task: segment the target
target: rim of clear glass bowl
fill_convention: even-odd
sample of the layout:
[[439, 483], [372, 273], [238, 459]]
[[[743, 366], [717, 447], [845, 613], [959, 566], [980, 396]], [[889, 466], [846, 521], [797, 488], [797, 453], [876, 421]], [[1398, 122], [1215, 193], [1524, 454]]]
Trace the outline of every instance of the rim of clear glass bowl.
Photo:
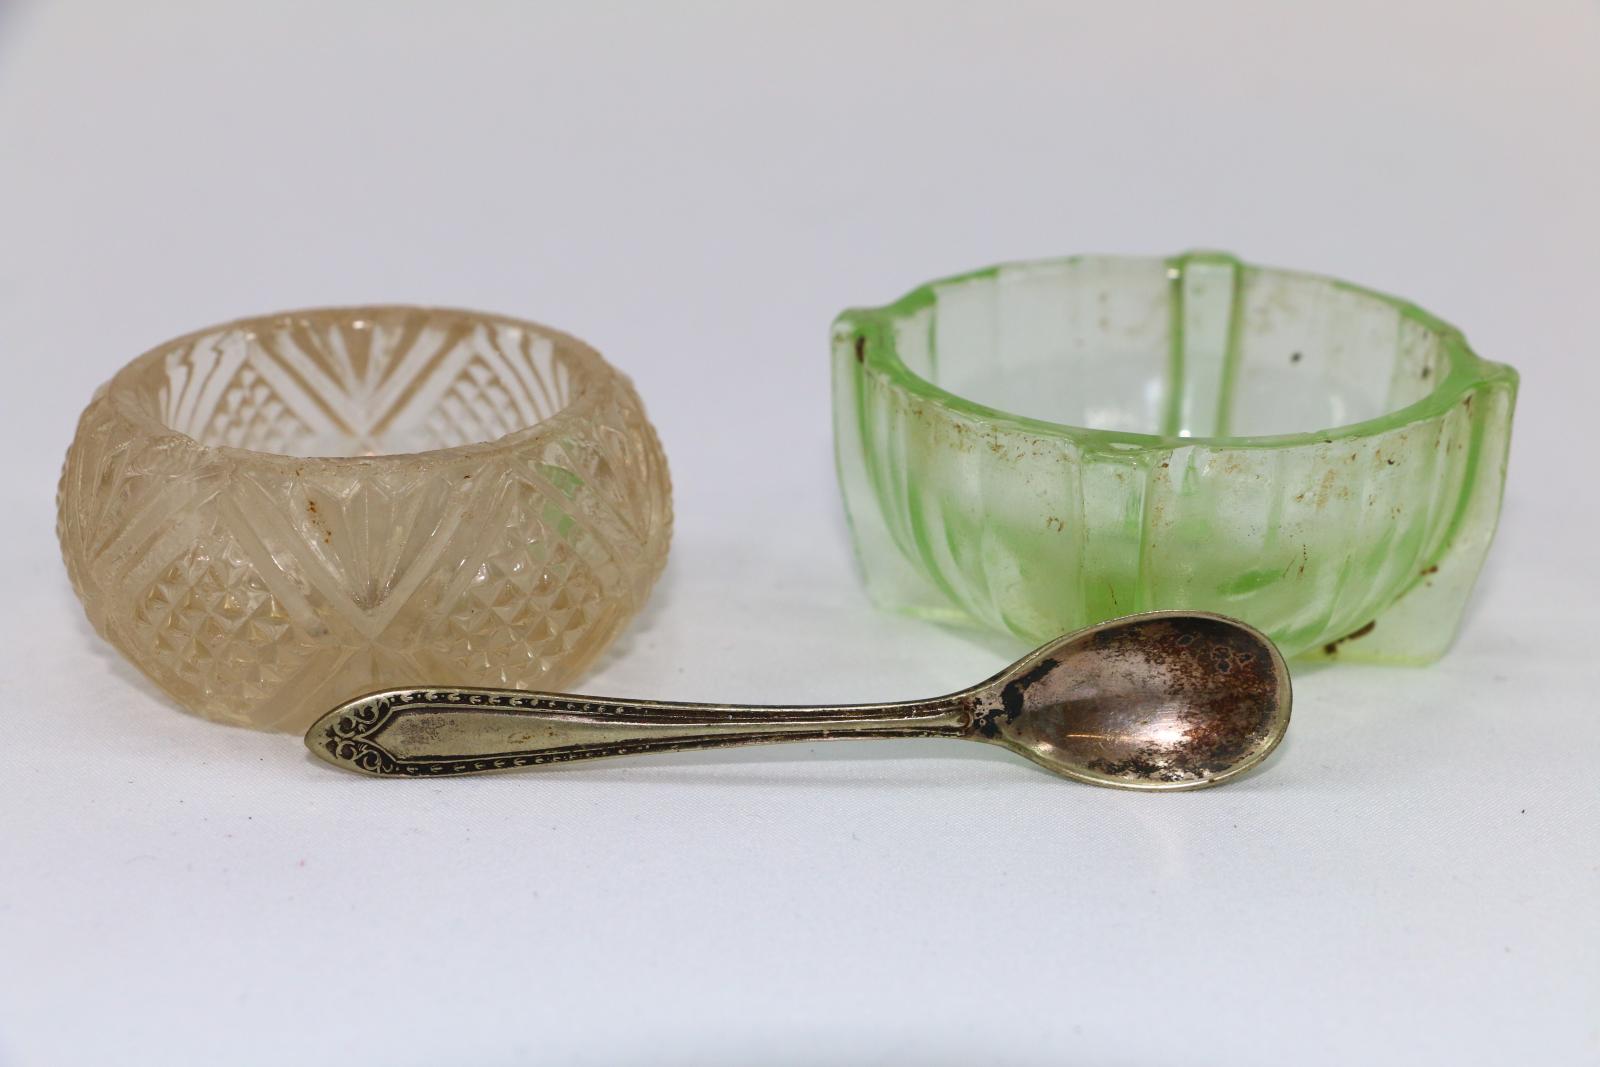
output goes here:
[[[1257, 270], [1281, 277], [1326, 283], [1339, 290], [1379, 301], [1438, 336], [1449, 369], [1427, 394], [1403, 407], [1365, 420], [1285, 433], [1258, 435], [1173, 435], [1095, 428], [1026, 416], [995, 408], [948, 391], [909, 369], [902, 361], [895, 343], [870, 343], [858, 354], [867, 368], [880, 372], [907, 392], [973, 418], [1028, 432], [1068, 436], [1079, 441], [1132, 449], [1169, 449], [1176, 446], [1204, 445], [1233, 448], [1284, 448], [1381, 433], [1443, 414], [1476, 387], [1499, 377], [1516, 377], [1513, 367], [1481, 358], [1466, 341], [1461, 330], [1406, 299], [1324, 274], [1252, 264], [1225, 252], [1193, 251], [1166, 257], [1148, 257], [1165, 261], [1169, 281], [1177, 282], [1191, 262], [1225, 264], [1236, 270]], [[888, 305], [849, 308], [835, 320], [836, 342], [877, 329], [937, 304], [939, 288], [998, 276], [999, 271], [1041, 267], [1056, 268], [1089, 260], [1145, 258], [1088, 253], [1075, 255], [1005, 262], [924, 282]]]
[[209, 337], [319, 318], [354, 320], [398, 313], [419, 313], [433, 320], [456, 318], [475, 324], [496, 324], [530, 332], [549, 340], [563, 358], [571, 359], [583, 369], [610, 376], [624, 376], [593, 347], [573, 335], [538, 322], [507, 315], [449, 306], [396, 303], [317, 306], [241, 317], [196, 329], [158, 344], [122, 366], [106, 384], [107, 397], [123, 419], [152, 438], [170, 439], [201, 454], [304, 469], [307, 465], [348, 468], [381, 466], [429, 460], [441, 461], [471, 459], [520, 446], [550, 435], [589, 413], [599, 397], [595, 381], [584, 375], [574, 376], [573, 392], [562, 406], [544, 417], [504, 435], [442, 448], [404, 452], [384, 452], [360, 456], [302, 455], [207, 443], [169, 425], [137, 401], [142, 386], [131, 379], [171, 353]]

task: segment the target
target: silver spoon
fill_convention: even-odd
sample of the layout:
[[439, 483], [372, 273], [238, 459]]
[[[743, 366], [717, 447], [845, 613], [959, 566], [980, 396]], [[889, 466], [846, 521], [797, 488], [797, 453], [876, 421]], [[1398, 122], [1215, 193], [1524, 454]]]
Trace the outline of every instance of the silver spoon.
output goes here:
[[335, 765], [377, 776], [432, 777], [485, 773], [580, 759], [763, 743], [873, 737], [954, 737], [1002, 745], [1067, 778], [1113, 787], [1174, 790], [1215, 785], [1239, 775], [1265, 758], [1282, 738], [1290, 718], [1291, 683], [1283, 659], [1268, 638], [1241, 622], [1208, 613], [1171, 611], [1130, 616], [1087, 628], [1049, 642], [982, 684], [943, 697], [902, 703], [811, 707], [767, 707], [657, 702], [492, 689], [406, 688], [373, 693], [341, 705], [314, 723], [305, 736], [310, 751]]

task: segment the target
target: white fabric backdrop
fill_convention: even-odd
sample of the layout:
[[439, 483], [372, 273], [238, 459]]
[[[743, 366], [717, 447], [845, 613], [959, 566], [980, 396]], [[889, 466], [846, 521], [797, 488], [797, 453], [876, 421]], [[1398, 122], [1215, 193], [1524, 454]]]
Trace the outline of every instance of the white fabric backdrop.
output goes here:
[[[20, 4], [0, 10], [0, 275], [5, 593], [0, 625], [0, 1063], [1144, 1064], [1591, 1063], [1600, 1060], [1600, 728], [1593, 452], [1600, 120], [1600, 7], [1576, 0], [1517, 5], [1411, 2], [1016, 5], [188, 2]], [[1460, 643], [1433, 669], [1300, 669], [1292, 735], [1262, 773], [1218, 791], [1155, 798], [1073, 786], [999, 753], [956, 743], [863, 743], [644, 759], [500, 779], [376, 784], [313, 763], [297, 739], [222, 728], [179, 713], [93, 637], [69, 591], [52, 538], [54, 480], [79, 408], [121, 362], [177, 332], [250, 312], [351, 301], [433, 301], [524, 314], [585, 336], [634, 376], [661, 430], [677, 478], [678, 541], [652, 605], [585, 685], [617, 695], [794, 702], [899, 698], [966, 684], [1012, 659], [1014, 646], [875, 613], [854, 576], [831, 472], [825, 337], [837, 309], [891, 298], [922, 279], [999, 260], [1082, 251], [1166, 253], [1196, 245], [1346, 277], [1416, 299], [1525, 374], [1503, 526]]]

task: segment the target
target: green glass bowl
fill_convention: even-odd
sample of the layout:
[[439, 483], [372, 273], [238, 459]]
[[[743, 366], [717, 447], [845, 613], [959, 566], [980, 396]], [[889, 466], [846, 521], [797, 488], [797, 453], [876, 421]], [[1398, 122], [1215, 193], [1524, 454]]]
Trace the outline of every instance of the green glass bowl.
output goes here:
[[1271, 635], [1285, 653], [1407, 663], [1429, 663], [1449, 646], [1492, 538], [1502, 492], [1517, 378], [1512, 368], [1478, 358], [1456, 329], [1404, 301], [1324, 277], [1248, 265], [1209, 251], [1170, 258], [1082, 257], [1005, 265], [924, 285], [887, 307], [846, 311], [833, 334], [834, 411], [839, 478], [869, 592], [884, 607], [943, 621], [980, 623], [1034, 642], [1116, 616], [1147, 610], [1193, 608], [1238, 617]]

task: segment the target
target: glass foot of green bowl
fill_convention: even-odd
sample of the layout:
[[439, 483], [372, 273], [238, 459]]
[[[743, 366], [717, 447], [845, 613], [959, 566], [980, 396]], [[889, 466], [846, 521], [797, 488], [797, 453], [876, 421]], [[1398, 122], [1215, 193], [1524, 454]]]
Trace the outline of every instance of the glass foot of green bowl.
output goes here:
[[841, 314], [833, 333], [835, 432], [840, 479], [858, 553], [872, 598], [887, 608], [946, 621], [983, 624], [1035, 643], [1114, 616], [1155, 609], [1199, 609], [1238, 617], [1269, 634], [1286, 654], [1407, 663], [1429, 663], [1449, 646], [1494, 532], [1501, 497], [1517, 381], [1514, 370], [1476, 357], [1457, 330], [1406, 302], [1332, 279], [1247, 265], [1223, 253], [1192, 253], [1172, 258], [1083, 257], [1007, 265], [925, 285], [890, 306]]

